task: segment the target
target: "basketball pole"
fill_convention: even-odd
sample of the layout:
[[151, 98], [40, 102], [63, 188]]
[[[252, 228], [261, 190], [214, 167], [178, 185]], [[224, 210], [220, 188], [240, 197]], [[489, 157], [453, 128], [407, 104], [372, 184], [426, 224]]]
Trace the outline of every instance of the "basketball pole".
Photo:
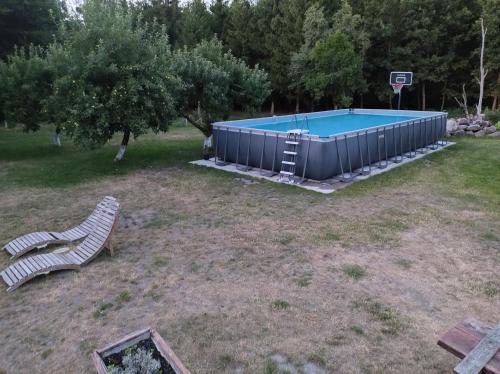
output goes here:
[[402, 94], [402, 90], [404, 86], [402, 86], [399, 92], [398, 97], [398, 110], [400, 110], [401, 98]]

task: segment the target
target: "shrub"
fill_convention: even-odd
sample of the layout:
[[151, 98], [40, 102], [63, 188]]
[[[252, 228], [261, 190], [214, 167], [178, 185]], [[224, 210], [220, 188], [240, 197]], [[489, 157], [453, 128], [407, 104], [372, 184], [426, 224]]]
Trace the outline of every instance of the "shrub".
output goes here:
[[110, 374], [134, 374], [138, 373], [145, 374], [157, 374], [161, 373], [161, 365], [159, 361], [153, 358], [151, 349], [150, 351], [140, 348], [137, 349], [137, 350], [126, 353], [122, 360], [122, 367], [110, 366], [108, 370]]
[[485, 118], [492, 123], [497, 124], [500, 122], [500, 111], [496, 110], [498, 111], [485, 111]]

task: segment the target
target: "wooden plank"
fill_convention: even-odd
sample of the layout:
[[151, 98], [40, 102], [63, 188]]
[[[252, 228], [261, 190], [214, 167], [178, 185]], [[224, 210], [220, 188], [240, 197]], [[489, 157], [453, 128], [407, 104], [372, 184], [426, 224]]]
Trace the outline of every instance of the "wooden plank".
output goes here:
[[479, 374], [481, 371], [500, 348], [500, 322], [495, 328], [483, 338], [475, 348], [470, 351], [467, 355], [454, 370], [456, 374]]
[[72, 263], [73, 264], [80, 265], [84, 260], [77, 255], [72, 251], [72, 252], [67, 253], [66, 256], [68, 258], [68, 262]]
[[28, 266], [26, 264], [24, 260], [20, 260], [22, 261], [18, 261], [19, 266], [20, 266], [24, 269], [27, 274], [31, 274], [32, 272]]
[[0, 274], [1, 275], [3, 280], [7, 283], [8, 287], [12, 286], [15, 282], [9, 277], [5, 271], [2, 271]]
[[22, 251], [24, 247], [21, 243], [18, 242], [17, 239], [15, 239], [8, 244], [13, 245], [11, 246], [15, 247], [16, 252]]
[[20, 279], [24, 278], [24, 274], [20, 273], [16, 268], [13, 263], [13, 265], [10, 265], [8, 269], [15, 274], [15, 276], [19, 279]]
[[190, 374], [190, 373], [181, 361], [170, 347], [157, 332], [153, 329], [151, 329], [151, 338], [158, 350], [162, 355], [166, 359], [177, 374]]
[[35, 256], [37, 257], [36, 260], [40, 263], [44, 265], [43, 267], [49, 269], [51, 269], [53, 266], [48, 260], [45, 256], [46, 255], [38, 255], [40, 256]]
[[17, 283], [21, 278], [17, 278], [15, 274], [13, 273], [9, 267], [7, 267], [4, 271], [10, 278], [11, 279], [15, 282], [13, 283]]
[[45, 261], [49, 263], [51, 267], [57, 266], [58, 264], [53, 260], [51, 256], [48, 255], [50, 254], [45, 254], [43, 258]]
[[18, 252], [17, 251], [15, 247], [10, 245], [10, 244], [11, 243], [7, 244], [4, 248], [9, 254], [14, 255]]
[[[438, 345], [458, 357], [463, 358], [468, 354], [491, 329], [489, 326], [472, 318], [469, 318], [464, 320], [446, 332], [438, 341]], [[483, 369], [483, 373], [488, 374], [500, 374], [500, 352], [497, 353], [487, 364]]]
[[33, 260], [33, 257], [27, 257], [25, 260], [30, 264], [34, 272], [39, 271], [41, 267], [40, 266], [37, 262]]
[[24, 270], [20, 265], [19, 262], [18, 262], [11, 265], [10, 266], [14, 271], [14, 269], [23, 277], [27, 276], [30, 274]]
[[137, 342], [150, 338], [150, 328], [145, 328], [147, 329], [143, 329], [135, 331], [104, 347], [96, 350], [97, 353], [104, 358], [125, 348], [134, 344], [126, 344], [138, 338]]
[[27, 267], [28, 267], [31, 273], [36, 272], [38, 269], [32, 265], [32, 263], [26, 257], [26, 259], [19, 261], [21, 262]]

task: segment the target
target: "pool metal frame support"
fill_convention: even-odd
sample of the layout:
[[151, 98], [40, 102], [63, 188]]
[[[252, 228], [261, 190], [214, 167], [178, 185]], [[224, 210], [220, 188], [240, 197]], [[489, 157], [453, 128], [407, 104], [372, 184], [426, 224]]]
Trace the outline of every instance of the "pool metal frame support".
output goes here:
[[279, 139], [279, 135], [280, 134], [276, 133], [276, 139], [274, 147], [272, 164], [271, 169], [272, 170], [265, 171], [261, 171], [261, 173], [260, 174], [267, 177], [272, 177], [278, 174], [279, 173], [275, 172], [275, 167], [277, 155], [277, 148]]
[[[395, 132], [396, 132], [396, 125], [393, 125], [392, 131], [393, 133], [394, 152], [394, 156], [391, 160], [395, 163], [400, 163], [403, 161], [403, 157], [402, 154], [399, 154], [397, 150], [397, 144]], [[402, 142], [401, 135], [401, 124], [399, 124], [399, 140], [400, 146]], [[402, 153], [402, 148], [400, 148], [401, 153]]]
[[[358, 151], [360, 156], [361, 166], [358, 172], [357, 171], [358, 175], [369, 175], [371, 172], [371, 167], [369, 163], [366, 167], [365, 167], [363, 155], [363, 150], [362, 152], [361, 145], [359, 132], [358, 130], [356, 137], [357, 137]], [[365, 136], [368, 136], [367, 131]], [[368, 141], [367, 139], [367, 143], [368, 145]]]
[[304, 183], [306, 179], [305, 178], [306, 171], [309, 157], [309, 154], [311, 142], [311, 136], [308, 136], [308, 140], [306, 154], [306, 158], [305, 158], [303, 170], [301, 178], [296, 184], [300, 184]]
[[416, 155], [416, 151], [415, 154], [412, 150], [412, 141], [410, 131], [410, 122], [408, 122], [406, 126], [407, 126], [408, 140], [408, 151], [409, 152], [405, 153], [405, 157], [410, 158], [414, 158]]
[[225, 166], [229, 164], [226, 160], [228, 139], [229, 127], [226, 127], [226, 132], [224, 148], [224, 157], [222, 162], [218, 157], [219, 136], [219, 130], [217, 133], [216, 145], [215, 154], [214, 160], [216, 165], [221, 166]]
[[441, 132], [440, 139], [438, 142], [438, 146], [446, 146], [448, 143], [448, 141], [446, 137], [446, 121], [443, 121], [446, 116], [442, 115], [440, 118], [440, 123]]
[[387, 150], [387, 144], [386, 140], [385, 127], [384, 128], [384, 134], [382, 135], [384, 139], [384, 148], [386, 157], [384, 161], [384, 163], [382, 163], [382, 158], [380, 150], [380, 141], [379, 128], [376, 129], [377, 140], [378, 156], [378, 167], [379, 169], [383, 169], [387, 167], [388, 166], [388, 162], [387, 157], [388, 159]]
[[[254, 169], [250, 166], [249, 165], [249, 159], [251, 146], [252, 132], [250, 129], [249, 133], [248, 144], [247, 148], [246, 161], [245, 165], [240, 165], [237, 161], [236, 164], [236, 168], [241, 171], [246, 171], [244, 172]], [[238, 152], [240, 143], [239, 140], [241, 133], [241, 129], [240, 129], [238, 141]]]

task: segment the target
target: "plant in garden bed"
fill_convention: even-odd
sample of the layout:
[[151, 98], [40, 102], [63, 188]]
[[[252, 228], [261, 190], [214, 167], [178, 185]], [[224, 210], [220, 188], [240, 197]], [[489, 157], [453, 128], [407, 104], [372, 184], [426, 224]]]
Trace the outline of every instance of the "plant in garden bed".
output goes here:
[[138, 344], [127, 348], [120, 352], [112, 355], [105, 359], [106, 367], [110, 374], [133, 374], [137, 373], [146, 374], [175, 374], [175, 372], [170, 365], [160, 354], [151, 340], [147, 339], [138, 343]]

